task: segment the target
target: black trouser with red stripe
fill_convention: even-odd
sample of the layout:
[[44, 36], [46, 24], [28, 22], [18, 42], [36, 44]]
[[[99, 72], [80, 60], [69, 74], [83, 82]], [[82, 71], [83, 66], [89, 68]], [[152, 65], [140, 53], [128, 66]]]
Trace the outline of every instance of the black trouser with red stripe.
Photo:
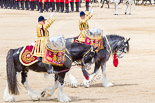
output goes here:
[[4, 5], [4, 0], [0, 0], [0, 5], [2, 9]]
[[21, 7], [23, 11], [24, 9], [24, 1], [21, 1]]
[[48, 13], [48, 9], [49, 7], [48, 2], [44, 2], [44, 8]]
[[86, 2], [86, 11], [89, 11], [89, 2]]
[[33, 12], [34, 9], [34, 2], [30, 2], [30, 7]]
[[74, 2], [70, 2], [71, 8], [72, 13], [74, 10]]
[[66, 10], [65, 13], [69, 13], [69, 3], [68, 3], [66, 4], [65, 5]]
[[62, 2], [58, 3], [60, 4], [60, 11], [63, 12], [64, 10], [64, 2]]
[[25, 9], [28, 10], [29, 10], [29, 1], [25, 1]]
[[56, 12], [59, 12], [59, 2], [56, 2]]
[[40, 13], [44, 12], [43, 11], [43, 7], [42, 9], [43, 5], [42, 2], [39, 2], [39, 5]]
[[79, 2], [75, 2], [76, 6], [76, 12], [79, 12]]
[[35, 1], [35, 9], [37, 5], [37, 11], [39, 11], [39, 1]]
[[49, 4], [49, 8], [52, 8], [52, 11], [56, 10], [55, 9], [55, 2], [50, 2]]

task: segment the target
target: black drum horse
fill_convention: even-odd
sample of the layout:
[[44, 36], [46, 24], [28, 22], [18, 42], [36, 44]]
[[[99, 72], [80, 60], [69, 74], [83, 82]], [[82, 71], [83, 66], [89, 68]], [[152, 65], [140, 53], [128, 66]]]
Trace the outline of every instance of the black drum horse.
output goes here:
[[30, 66], [25, 66], [20, 63], [19, 59], [19, 55], [23, 48], [24, 47], [22, 47], [15, 49], [11, 49], [9, 50], [7, 55], [6, 60], [7, 81], [6, 86], [3, 97], [4, 101], [11, 101], [11, 102], [15, 101], [13, 95], [15, 95], [19, 94], [18, 87], [17, 77], [16, 77], [18, 73], [21, 73], [21, 78], [22, 76], [21, 83], [23, 84], [32, 100], [38, 100], [46, 98], [47, 94], [49, 97], [49, 93], [52, 97], [52, 95], [57, 88], [58, 88], [58, 101], [63, 102], [67, 102], [72, 100], [67, 96], [65, 94], [63, 91], [63, 88], [64, 80], [66, 72], [68, 72], [72, 65], [72, 62], [82, 59], [82, 67], [87, 66], [88, 63], [91, 63], [91, 61], [95, 54], [95, 50], [92, 46], [84, 44], [78, 43], [71, 43], [66, 49], [66, 53], [65, 55], [66, 61], [65, 61], [63, 66], [62, 67], [58, 66], [53, 66], [54, 71], [55, 75], [55, 82], [51, 88], [49, 88], [45, 89], [42, 93], [38, 93], [32, 90], [28, 84], [27, 75], [29, 70], [31, 70], [37, 72], [47, 72], [47, 69], [45, 68], [51, 68], [51, 65], [47, 64], [42, 63], [44, 62], [38, 61], [37, 63], [33, 64]]
[[[94, 58], [95, 58], [95, 64], [94, 71], [91, 75], [90, 73], [90, 76], [86, 71], [85, 74], [89, 75], [89, 79], [89, 80], [84, 79], [84, 82], [83, 83], [85, 87], [89, 87], [91, 83], [91, 82], [95, 76], [96, 76], [98, 72], [100, 67], [101, 67], [102, 71], [102, 80], [103, 78], [102, 84], [104, 87], [108, 87], [113, 86], [113, 84], [107, 80], [106, 73], [106, 63], [109, 59], [111, 55], [112, 56], [115, 51], [118, 58], [120, 58], [124, 57], [124, 56], [128, 51], [129, 53], [129, 43], [130, 37], [129, 39], [125, 39], [125, 37], [117, 35], [105, 35], [107, 36], [103, 36], [103, 41], [104, 49], [99, 50], [98, 54], [97, 52], [96, 54]], [[69, 72], [68, 71], [68, 75], [71, 83], [69, 84], [72, 84], [72, 87], [77, 87], [77, 81], [75, 77]], [[69, 39], [67, 39], [67, 43], [70, 44], [71, 38]]]

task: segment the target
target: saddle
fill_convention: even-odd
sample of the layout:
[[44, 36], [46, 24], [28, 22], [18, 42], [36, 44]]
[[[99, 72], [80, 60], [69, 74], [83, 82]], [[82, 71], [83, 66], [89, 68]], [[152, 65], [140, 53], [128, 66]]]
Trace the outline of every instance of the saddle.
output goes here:
[[[47, 44], [46, 45], [43, 58], [41, 59], [43, 63], [49, 64], [57, 66], [63, 66], [63, 64], [65, 61], [65, 49], [66, 51], [65, 44], [65, 40], [63, 36], [59, 36], [51, 38]], [[29, 66], [37, 62], [38, 62], [38, 57], [34, 56], [33, 56], [31, 52], [32, 52], [33, 46], [31, 45], [27, 45], [29, 46], [25, 46], [22, 50], [19, 56], [19, 59], [21, 63], [25, 66]]]

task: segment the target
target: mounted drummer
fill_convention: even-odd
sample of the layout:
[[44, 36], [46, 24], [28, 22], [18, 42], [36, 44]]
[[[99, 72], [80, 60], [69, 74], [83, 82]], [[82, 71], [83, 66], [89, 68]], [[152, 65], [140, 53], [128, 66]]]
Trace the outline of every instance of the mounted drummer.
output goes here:
[[[49, 31], [47, 30], [51, 25], [52, 24], [54, 23], [55, 19], [53, 18], [54, 14], [52, 13], [51, 13], [50, 17], [47, 21], [43, 16], [41, 16], [38, 18], [38, 22], [36, 30], [37, 37], [38, 37], [36, 42], [35, 43], [35, 44], [32, 51], [32, 55], [38, 57], [38, 60], [41, 61], [43, 56], [44, 56], [45, 51], [45, 47], [46, 45], [49, 41]], [[48, 73], [52, 72], [50, 71], [52, 70], [46, 70], [49, 71]]]
[[92, 7], [89, 12], [86, 14], [84, 13], [86, 12], [81, 11], [80, 13], [80, 17], [79, 24], [80, 34], [77, 40], [80, 42], [85, 42], [85, 38], [87, 33], [88, 33], [89, 29], [88, 20], [90, 20], [93, 15], [94, 10]]

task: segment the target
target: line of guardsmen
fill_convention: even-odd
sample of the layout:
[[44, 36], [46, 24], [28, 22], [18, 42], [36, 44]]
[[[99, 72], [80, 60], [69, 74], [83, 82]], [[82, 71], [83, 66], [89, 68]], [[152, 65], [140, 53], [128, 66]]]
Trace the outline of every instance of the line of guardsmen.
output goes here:
[[[74, 1], [75, 3], [76, 9], [75, 11], [78, 12], [79, 12], [80, 2], [81, 2], [83, 1], [75, 0], [76, 1], [72, 0], [0, 0], [0, 6], [1, 8], [10, 9], [18, 9], [18, 10], [20, 9], [25, 10], [23, 9], [28, 10], [34, 11], [34, 9], [35, 9], [41, 13], [44, 11], [48, 12], [49, 10], [50, 8], [50, 10], [58, 12], [62, 12], [69, 13], [69, 4], [70, 2], [71, 12], [74, 12]], [[85, 0], [86, 4], [86, 11], [89, 11], [89, 0]], [[56, 10], [55, 8], [56, 5]], [[64, 9], [65, 7], [65, 11]]]

